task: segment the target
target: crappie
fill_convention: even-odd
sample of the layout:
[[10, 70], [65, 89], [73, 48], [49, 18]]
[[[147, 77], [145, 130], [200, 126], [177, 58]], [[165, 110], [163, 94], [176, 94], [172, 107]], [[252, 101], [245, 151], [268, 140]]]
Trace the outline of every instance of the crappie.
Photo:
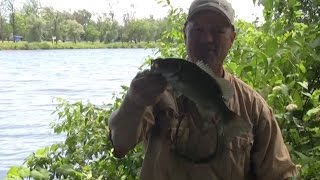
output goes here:
[[225, 101], [234, 95], [234, 88], [227, 80], [215, 76], [209, 67], [200, 62], [196, 64], [183, 59], [173, 58], [168, 58], [164, 59], [156, 59], [152, 61], [150, 72], [157, 74], [160, 74], [164, 77], [177, 93], [185, 96], [195, 103], [202, 118], [212, 118], [217, 113], [221, 114], [221, 121], [218, 122], [219, 136], [224, 136], [224, 143], [228, 143], [236, 136], [251, 129], [251, 124], [247, 121], [243, 120], [240, 116], [233, 112], [226, 106]]

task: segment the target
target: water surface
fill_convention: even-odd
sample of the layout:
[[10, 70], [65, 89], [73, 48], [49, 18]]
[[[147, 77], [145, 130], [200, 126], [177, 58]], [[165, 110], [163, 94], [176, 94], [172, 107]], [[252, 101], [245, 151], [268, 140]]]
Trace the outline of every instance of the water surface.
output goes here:
[[112, 94], [121, 92], [121, 85], [129, 85], [131, 80], [139, 70], [138, 68], [143, 62], [144, 58], [155, 53], [152, 49], [93, 49], [86, 50], [39, 50], [17, 51], [0, 51], [0, 179], [4, 178], [9, 167], [13, 165], [20, 165], [28, 155], [40, 148], [63, 140], [62, 136], [53, 135], [52, 130], [49, 124], [56, 118], [51, 114], [55, 109], [54, 97], [61, 97], [71, 101], [81, 100], [85, 101], [89, 101], [95, 104], [102, 104], [111, 103]]

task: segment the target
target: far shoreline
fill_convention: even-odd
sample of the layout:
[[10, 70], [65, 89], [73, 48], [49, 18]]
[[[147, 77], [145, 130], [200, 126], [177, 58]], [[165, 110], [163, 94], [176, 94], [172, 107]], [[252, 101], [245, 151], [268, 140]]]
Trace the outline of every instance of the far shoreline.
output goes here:
[[64, 42], [52, 43], [51, 41], [33, 42], [19, 41], [21, 42], [13, 42], [3, 41], [5, 42], [0, 42], [0, 50], [48, 50], [69, 49], [134, 49], [138, 48], [149, 49], [156, 48], [157, 46], [157, 42], [136, 42], [138, 43], [130, 42], [113, 42], [107, 43], [93, 42], [95, 43], [89, 42], [76, 42], [78, 43], [70, 42]]

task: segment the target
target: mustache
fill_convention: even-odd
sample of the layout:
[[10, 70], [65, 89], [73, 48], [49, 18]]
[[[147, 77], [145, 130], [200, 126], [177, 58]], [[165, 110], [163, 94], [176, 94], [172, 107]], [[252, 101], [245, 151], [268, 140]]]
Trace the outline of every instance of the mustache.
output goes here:
[[200, 45], [199, 43], [198, 50], [199, 48], [197, 55], [198, 53], [198, 58], [201, 58], [203, 60], [207, 60], [211, 55], [211, 51], [215, 52], [216, 48], [216, 45], [212, 43], [201, 43]]
[[215, 50], [216, 49], [216, 45], [213, 43], [202, 43], [198, 46], [201, 46], [199, 47], [205, 51]]

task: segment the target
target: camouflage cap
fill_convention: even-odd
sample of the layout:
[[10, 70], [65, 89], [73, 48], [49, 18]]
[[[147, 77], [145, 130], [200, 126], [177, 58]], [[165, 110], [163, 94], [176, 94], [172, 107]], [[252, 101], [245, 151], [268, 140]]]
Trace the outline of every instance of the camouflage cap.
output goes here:
[[226, 0], [194, 0], [191, 5], [189, 9], [187, 20], [187, 21], [195, 14], [201, 11], [205, 10], [209, 10], [221, 13], [223, 15], [227, 18], [231, 25], [234, 25], [234, 17], [235, 13], [233, 8], [232, 7], [231, 3], [230, 3]]

